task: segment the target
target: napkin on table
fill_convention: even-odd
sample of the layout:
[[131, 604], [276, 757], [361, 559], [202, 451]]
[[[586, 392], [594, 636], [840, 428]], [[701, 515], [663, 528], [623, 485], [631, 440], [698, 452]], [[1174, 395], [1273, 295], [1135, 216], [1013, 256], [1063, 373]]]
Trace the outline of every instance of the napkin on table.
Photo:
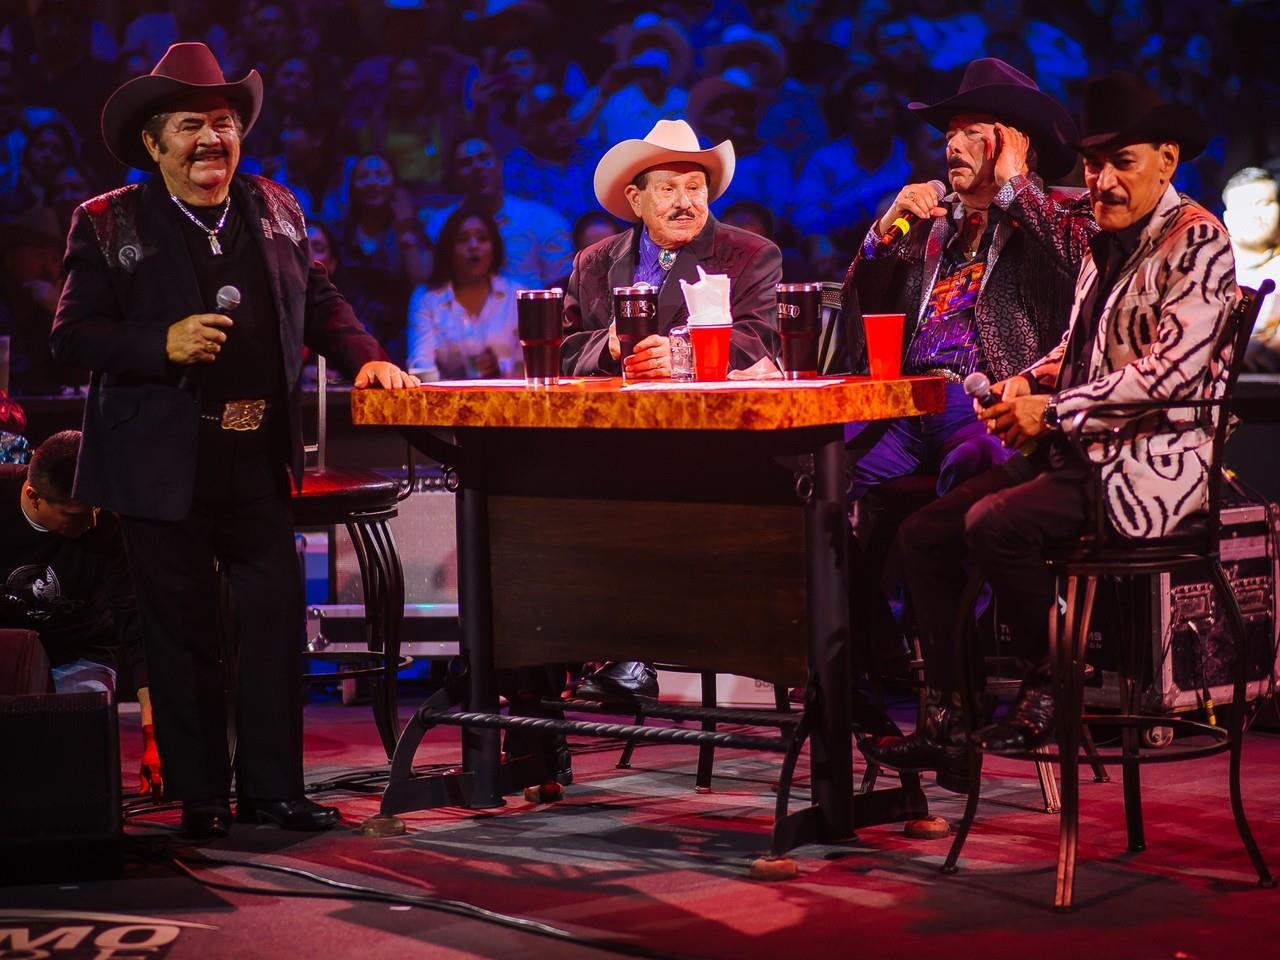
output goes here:
[[730, 309], [730, 278], [723, 274], [708, 275], [700, 264], [697, 268], [700, 279], [692, 284], [683, 279], [679, 280], [688, 309], [689, 315], [688, 323], [692, 325], [718, 325], [729, 324], [733, 321]]

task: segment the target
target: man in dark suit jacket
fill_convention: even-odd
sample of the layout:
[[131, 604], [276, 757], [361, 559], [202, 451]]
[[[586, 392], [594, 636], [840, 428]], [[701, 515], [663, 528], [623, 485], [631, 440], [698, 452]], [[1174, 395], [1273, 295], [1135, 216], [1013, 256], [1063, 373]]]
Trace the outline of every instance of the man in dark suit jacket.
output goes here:
[[304, 632], [302, 589], [293, 541], [287, 467], [301, 480], [300, 377], [303, 345], [335, 359], [359, 387], [413, 385], [416, 381], [393, 366], [307, 251], [305, 223], [293, 194], [267, 179], [235, 175], [242, 140], [261, 108], [262, 84], [257, 72], [228, 84], [208, 47], [191, 43], [172, 46], [151, 74], [126, 83], [107, 100], [101, 123], [106, 144], [121, 162], [159, 175], [86, 202], [74, 214], [66, 254], [66, 282], [52, 331], [54, 357], [93, 371], [73, 496], [121, 514], [147, 642], [157, 734], [167, 763], [165, 796], [183, 801], [183, 827], [192, 836], [221, 835], [230, 828], [230, 768], [217, 623], [216, 560], [227, 578], [239, 648], [237, 778], [239, 820], [272, 821], [290, 829], [319, 829], [336, 823], [337, 812], [302, 798], [301, 657]]
[[[781, 253], [775, 244], [757, 235], [716, 221], [707, 206], [725, 192], [732, 178], [735, 161], [732, 143], [725, 141], [710, 150], [701, 150], [696, 135], [686, 121], [659, 121], [643, 140], [628, 140], [614, 146], [603, 156], [595, 172], [595, 193], [602, 206], [617, 218], [635, 222], [634, 228], [590, 246], [577, 255], [565, 297], [565, 338], [562, 348], [562, 367], [567, 375], [620, 374], [625, 363], [628, 375], [639, 379], [671, 376], [668, 330], [688, 319], [679, 279], [697, 282], [699, 265], [708, 274], [729, 275], [732, 319], [730, 370], [747, 369], [765, 360], [770, 371], [778, 351], [775, 284], [781, 281]], [[659, 334], [639, 342], [631, 357], [622, 358], [612, 322], [612, 289], [641, 282], [658, 287]]]
[[[599, 163], [594, 177], [597, 200], [615, 217], [636, 223], [632, 229], [594, 244], [577, 254], [565, 299], [565, 338], [561, 353], [564, 372], [574, 375], [619, 374], [624, 366], [629, 379], [671, 377], [670, 328], [687, 320], [688, 313], [679, 279], [697, 282], [699, 267], [707, 274], [724, 274], [730, 278], [730, 369], [775, 374], [778, 349], [776, 284], [782, 280], [782, 255], [775, 243], [748, 231], [717, 222], [707, 207], [729, 187], [735, 164], [733, 145], [728, 141], [702, 151], [695, 133], [686, 121], [659, 121], [643, 140], [627, 140], [609, 149]], [[631, 355], [623, 358], [612, 320], [612, 288], [642, 282], [658, 288], [659, 333], [637, 342]], [[610, 663], [586, 678], [577, 690], [580, 696], [609, 699], [658, 696], [656, 674], [651, 665], [627, 661]]]

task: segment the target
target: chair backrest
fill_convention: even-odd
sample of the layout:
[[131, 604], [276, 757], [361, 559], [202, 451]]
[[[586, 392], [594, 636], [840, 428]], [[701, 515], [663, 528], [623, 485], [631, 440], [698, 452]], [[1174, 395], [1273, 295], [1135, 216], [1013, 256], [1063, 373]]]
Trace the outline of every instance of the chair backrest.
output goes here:
[[[1249, 341], [1263, 302], [1276, 289], [1273, 280], [1265, 279], [1256, 290], [1241, 286], [1241, 296], [1232, 310], [1230, 320], [1225, 326], [1220, 346], [1229, 340], [1233, 344], [1227, 371], [1224, 398], [1230, 400], [1243, 365]], [[1216, 545], [1219, 532], [1217, 521], [1220, 512], [1223, 453], [1229, 430], [1230, 405], [1218, 411], [1211, 450], [1209, 484], [1209, 506], [1211, 522], [1210, 540]]]
[[833, 368], [836, 359], [837, 345], [837, 331], [841, 323], [841, 284], [827, 281], [822, 283], [821, 302], [821, 329], [819, 341], [818, 368], [820, 374], [827, 374], [835, 372]]

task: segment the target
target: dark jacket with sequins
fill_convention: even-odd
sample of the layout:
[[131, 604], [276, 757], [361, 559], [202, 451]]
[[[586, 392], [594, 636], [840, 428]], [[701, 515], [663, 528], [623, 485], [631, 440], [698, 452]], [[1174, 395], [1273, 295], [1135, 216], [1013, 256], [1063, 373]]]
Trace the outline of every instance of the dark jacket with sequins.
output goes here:
[[[166, 358], [168, 326], [191, 315], [210, 312], [215, 306], [204, 302], [163, 182], [156, 176], [145, 183], [123, 187], [85, 202], [73, 214], [64, 264], [66, 280], [51, 333], [52, 352], [60, 361], [93, 371], [84, 417], [84, 431], [74, 488], [75, 498], [126, 515], [173, 521], [186, 516], [193, 496], [200, 411], [200, 379]], [[321, 265], [311, 259], [303, 216], [294, 196], [280, 185], [260, 177], [237, 175], [232, 182], [232, 198], [261, 245], [271, 285], [282, 348], [294, 482], [301, 481], [300, 377], [304, 345], [334, 360], [342, 372], [352, 377], [366, 361], [387, 359], [379, 344], [366, 332]]]
[[[1002, 380], [1025, 369], [1059, 343], [1070, 317], [1076, 278], [1091, 238], [1097, 231], [1085, 194], [1060, 202], [1047, 194], [1038, 176], [1011, 178], [996, 195], [992, 203], [1005, 213], [994, 232], [974, 313], [982, 349], [993, 380]], [[845, 317], [859, 317], [861, 312], [905, 312], [903, 353], [905, 357], [936, 279], [943, 251], [957, 231], [950, 217], [939, 217], [926, 229], [913, 230], [890, 250], [870, 258], [861, 249], [847, 271], [842, 294]], [[853, 371], [865, 373], [865, 352], [859, 323], [847, 325]], [[944, 199], [944, 206], [957, 200], [954, 194]]]

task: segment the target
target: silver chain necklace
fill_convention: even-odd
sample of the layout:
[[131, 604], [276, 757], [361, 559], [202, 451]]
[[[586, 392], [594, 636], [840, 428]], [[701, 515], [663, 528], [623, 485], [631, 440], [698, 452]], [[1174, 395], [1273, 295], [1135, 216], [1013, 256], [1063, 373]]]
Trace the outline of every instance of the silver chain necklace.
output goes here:
[[217, 235], [224, 226], [229, 212], [230, 202], [230, 193], [225, 199], [222, 212], [216, 225], [212, 229], [207, 226], [175, 195], [170, 194], [170, 198], [187, 218], [200, 229], [207, 234], [212, 255], [221, 255], [223, 251], [219, 242]]

